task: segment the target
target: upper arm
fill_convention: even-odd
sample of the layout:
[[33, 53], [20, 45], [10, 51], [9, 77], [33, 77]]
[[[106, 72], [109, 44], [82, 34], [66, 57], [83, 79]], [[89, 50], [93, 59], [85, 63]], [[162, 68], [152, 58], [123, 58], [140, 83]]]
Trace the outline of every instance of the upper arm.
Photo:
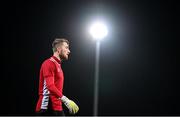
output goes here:
[[54, 67], [54, 63], [51, 62], [51, 61], [47, 61], [43, 63], [43, 70], [42, 68], [43, 72], [43, 76], [46, 81], [46, 83], [50, 85], [50, 84], [54, 83], [54, 69], [55, 71]]

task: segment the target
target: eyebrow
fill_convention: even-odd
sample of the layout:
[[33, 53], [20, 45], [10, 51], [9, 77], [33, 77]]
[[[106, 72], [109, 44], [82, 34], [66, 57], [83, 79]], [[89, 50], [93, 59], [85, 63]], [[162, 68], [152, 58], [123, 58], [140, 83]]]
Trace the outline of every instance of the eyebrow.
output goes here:
[[68, 48], [69, 48], [69, 45], [65, 46]]

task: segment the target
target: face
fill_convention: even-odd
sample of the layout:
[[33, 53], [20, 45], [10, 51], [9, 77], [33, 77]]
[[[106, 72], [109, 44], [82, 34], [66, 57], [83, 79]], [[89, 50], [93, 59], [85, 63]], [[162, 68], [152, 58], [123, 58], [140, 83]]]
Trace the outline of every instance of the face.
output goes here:
[[57, 49], [59, 53], [59, 57], [64, 60], [67, 60], [70, 53], [69, 46], [66, 42], [63, 42], [61, 46], [57, 48]]

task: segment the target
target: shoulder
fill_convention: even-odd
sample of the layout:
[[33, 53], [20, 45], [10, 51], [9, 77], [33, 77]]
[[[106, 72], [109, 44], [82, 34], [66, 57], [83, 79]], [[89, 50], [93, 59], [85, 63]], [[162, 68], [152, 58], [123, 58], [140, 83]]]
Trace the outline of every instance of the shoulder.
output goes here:
[[54, 67], [55, 66], [53, 61], [49, 60], [51, 59], [50, 58], [46, 59], [42, 64], [42, 68], [43, 66], [50, 67]]

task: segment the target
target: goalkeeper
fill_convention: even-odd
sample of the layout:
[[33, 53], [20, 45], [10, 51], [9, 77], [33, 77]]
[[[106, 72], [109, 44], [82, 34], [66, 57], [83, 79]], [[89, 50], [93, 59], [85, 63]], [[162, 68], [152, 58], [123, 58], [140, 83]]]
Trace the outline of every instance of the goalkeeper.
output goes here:
[[47, 59], [42, 63], [40, 71], [39, 80], [39, 98], [36, 107], [36, 111], [37, 115], [41, 116], [44, 115], [64, 115], [64, 112], [62, 106], [62, 104], [63, 102], [68, 109], [70, 113], [71, 114], [75, 114], [78, 112], [79, 108], [74, 101], [73, 101], [69, 99], [65, 96], [63, 94], [63, 89], [64, 77], [63, 72], [61, 66], [62, 60], [68, 60], [68, 55], [70, 54], [69, 45], [69, 41], [63, 38], [57, 38], [53, 41], [52, 45], [53, 51], [53, 56]]

